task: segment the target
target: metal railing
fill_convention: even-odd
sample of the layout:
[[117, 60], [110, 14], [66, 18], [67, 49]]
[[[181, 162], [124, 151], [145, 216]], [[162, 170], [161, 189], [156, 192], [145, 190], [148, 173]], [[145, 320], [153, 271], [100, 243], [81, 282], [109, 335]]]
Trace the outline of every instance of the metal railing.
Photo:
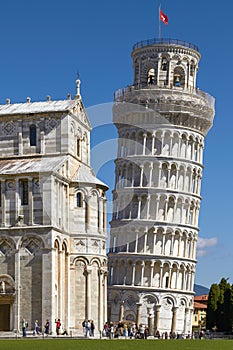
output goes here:
[[136, 43], [133, 47], [133, 50], [141, 48], [158, 44], [162, 44], [177, 45], [186, 47], [194, 50], [199, 51], [197, 46], [189, 42], [180, 40], [178, 39], [162, 38], [160, 39], [154, 38], [152, 39], [144, 40]]
[[141, 84], [130, 85], [114, 92], [114, 100], [115, 102], [119, 101], [120, 102], [122, 98], [126, 95], [135, 91], [146, 90], [157, 90], [158, 95], [159, 94], [163, 94], [166, 90], [171, 94], [180, 95], [182, 99], [183, 94], [184, 95], [189, 94], [195, 96], [197, 96], [204, 99], [210, 108], [214, 108], [214, 105], [215, 101], [214, 97], [207, 93], [197, 88], [177, 88], [174, 86], [168, 87], [170, 86], [165, 86], [149, 85], [145, 83]]

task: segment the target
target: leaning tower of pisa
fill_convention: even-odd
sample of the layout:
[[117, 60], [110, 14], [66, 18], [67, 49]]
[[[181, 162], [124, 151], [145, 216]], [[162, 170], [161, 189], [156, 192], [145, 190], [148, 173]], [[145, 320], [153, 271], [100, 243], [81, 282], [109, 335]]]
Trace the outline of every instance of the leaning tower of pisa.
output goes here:
[[196, 87], [196, 83], [200, 53], [195, 45], [180, 40], [166, 39], [158, 40], [154, 39], [137, 43], [133, 48], [132, 55], [134, 74], [134, 81], [132, 85], [115, 92], [113, 114], [113, 120], [118, 130], [118, 153], [115, 162], [115, 187], [113, 193], [114, 210], [111, 223], [109, 259], [109, 283], [108, 314], [111, 321], [125, 320], [148, 326], [151, 336], [157, 331], [188, 334], [191, 330], [193, 308], [194, 282], [196, 262], [196, 246], [199, 229], [198, 220], [201, 198], [200, 192], [203, 167], [203, 153], [205, 136], [212, 125], [214, 114], [214, 98]]

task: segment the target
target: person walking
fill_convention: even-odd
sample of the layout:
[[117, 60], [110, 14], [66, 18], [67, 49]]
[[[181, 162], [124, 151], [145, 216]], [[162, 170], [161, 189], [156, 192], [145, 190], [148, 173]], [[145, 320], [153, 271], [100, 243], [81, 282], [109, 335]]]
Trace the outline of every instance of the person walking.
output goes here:
[[26, 331], [27, 323], [25, 319], [22, 319], [22, 329], [23, 337], [26, 337], [27, 333], [26, 335]]
[[49, 331], [50, 323], [48, 319], [47, 318], [45, 325], [44, 326], [45, 330], [44, 334], [45, 333], [47, 337], [49, 335]]
[[90, 320], [88, 320], [85, 325], [86, 331], [86, 332], [85, 336], [88, 337], [90, 336], [91, 330], [91, 324]]
[[94, 336], [94, 333], [95, 327], [93, 319], [91, 322], [91, 336], [95, 337]]
[[33, 335], [40, 335], [39, 328], [38, 320], [37, 319], [34, 323], [34, 328]]

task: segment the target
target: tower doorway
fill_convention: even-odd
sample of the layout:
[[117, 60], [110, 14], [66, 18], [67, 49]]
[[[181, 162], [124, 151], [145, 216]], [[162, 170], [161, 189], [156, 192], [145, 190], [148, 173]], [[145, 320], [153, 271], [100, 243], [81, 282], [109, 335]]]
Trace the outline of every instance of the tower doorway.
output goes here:
[[0, 331], [10, 331], [10, 304], [0, 304]]

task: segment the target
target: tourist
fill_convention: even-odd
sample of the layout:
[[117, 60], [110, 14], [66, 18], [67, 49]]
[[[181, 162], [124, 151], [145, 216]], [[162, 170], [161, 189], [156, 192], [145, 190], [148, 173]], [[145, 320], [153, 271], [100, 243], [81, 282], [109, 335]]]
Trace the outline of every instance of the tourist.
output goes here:
[[47, 318], [45, 325], [44, 326], [45, 330], [44, 334], [45, 333], [47, 337], [49, 335], [49, 331], [50, 323], [48, 319]]
[[37, 319], [34, 323], [34, 328], [33, 335], [37, 335], [35, 334], [40, 335], [39, 328], [38, 320]]
[[23, 337], [26, 337], [26, 328], [28, 325], [26, 321], [24, 320], [26, 319], [22, 319], [22, 329]]
[[88, 337], [90, 336], [91, 330], [91, 324], [90, 320], [89, 320], [85, 322], [85, 336]]
[[59, 335], [60, 334], [61, 322], [59, 318], [56, 320], [55, 319], [56, 327], [56, 334]]
[[90, 329], [90, 335], [94, 337], [94, 333], [95, 327], [93, 319], [91, 322]]
[[109, 326], [110, 332], [110, 339], [114, 339], [114, 335], [115, 331], [114, 324], [112, 323], [110, 323], [110, 328]]

